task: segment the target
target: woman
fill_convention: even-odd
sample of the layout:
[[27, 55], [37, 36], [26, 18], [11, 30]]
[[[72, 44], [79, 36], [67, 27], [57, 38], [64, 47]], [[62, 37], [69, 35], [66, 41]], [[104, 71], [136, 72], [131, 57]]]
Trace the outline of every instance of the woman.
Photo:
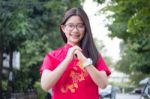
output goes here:
[[84, 10], [80, 8], [72, 8], [65, 13], [64, 17], [60, 26], [60, 29], [62, 37], [65, 43], [66, 44], [62, 47], [53, 51], [48, 53], [45, 57], [42, 66], [40, 70], [41, 76], [41, 85], [43, 89], [43, 90], [47, 91], [52, 88], [53, 94], [52, 99], [99, 99], [98, 91], [98, 87], [103, 88], [107, 87], [107, 78], [110, 74], [110, 72], [99, 52], [97, 50], [93, 40], [89, 20]]

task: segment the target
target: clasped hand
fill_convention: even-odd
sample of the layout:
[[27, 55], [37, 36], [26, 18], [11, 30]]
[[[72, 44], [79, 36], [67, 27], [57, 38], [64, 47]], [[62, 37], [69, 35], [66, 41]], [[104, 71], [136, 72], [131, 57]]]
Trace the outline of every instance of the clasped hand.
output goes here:
[[66, 58], [70, 60], [72, 60], [73, 57], [76, 57], [82, 62], [86, 61], [87, 58], [83, 55], [82, 50], [79, 46], [74, 46], [70, 48], [69, 48]]

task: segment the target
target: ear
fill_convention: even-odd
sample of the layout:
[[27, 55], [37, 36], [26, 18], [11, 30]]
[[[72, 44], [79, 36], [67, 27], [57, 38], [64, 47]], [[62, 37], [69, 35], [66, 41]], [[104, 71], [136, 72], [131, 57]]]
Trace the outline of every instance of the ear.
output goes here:
[[63, 25], [61, 25], [61, 29], [65, 34], [65, 26]]

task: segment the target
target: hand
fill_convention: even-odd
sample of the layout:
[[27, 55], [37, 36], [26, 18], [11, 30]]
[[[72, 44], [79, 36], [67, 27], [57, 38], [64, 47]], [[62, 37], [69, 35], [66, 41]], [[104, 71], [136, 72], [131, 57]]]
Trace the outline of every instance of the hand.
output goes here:
[[83, 55], [82, 51], [78, 50], [74, 50], [76, 51], [74, 53], [81, 62], [85, 62], [87, 58]]
[[72, 59], [75, 55], [77, 53], [74, 53], [76, 50], [81, 51], [83, 50], [78, 46], [72, 46], [74, 47], [69, 48], [66, 58], [66, 59], [71, 60], [72, 60]]

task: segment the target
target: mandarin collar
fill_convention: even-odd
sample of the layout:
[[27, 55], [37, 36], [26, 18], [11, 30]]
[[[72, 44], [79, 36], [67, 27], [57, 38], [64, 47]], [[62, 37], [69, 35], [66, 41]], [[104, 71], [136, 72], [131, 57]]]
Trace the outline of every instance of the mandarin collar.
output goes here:
[[[70, 44], [67, 44], [67, 42], [64, 46], [64, 47], [67, 52], [69, 48], [74, 47]], [[74, 57], [73, 59], [76, 61], [78, 61], [78, 58]]]
[[64, 47], [66, 48], [64, 49], [68, 49], [72, 47], [72, 46], [73, 45], [69, 44], [66, 43]]

